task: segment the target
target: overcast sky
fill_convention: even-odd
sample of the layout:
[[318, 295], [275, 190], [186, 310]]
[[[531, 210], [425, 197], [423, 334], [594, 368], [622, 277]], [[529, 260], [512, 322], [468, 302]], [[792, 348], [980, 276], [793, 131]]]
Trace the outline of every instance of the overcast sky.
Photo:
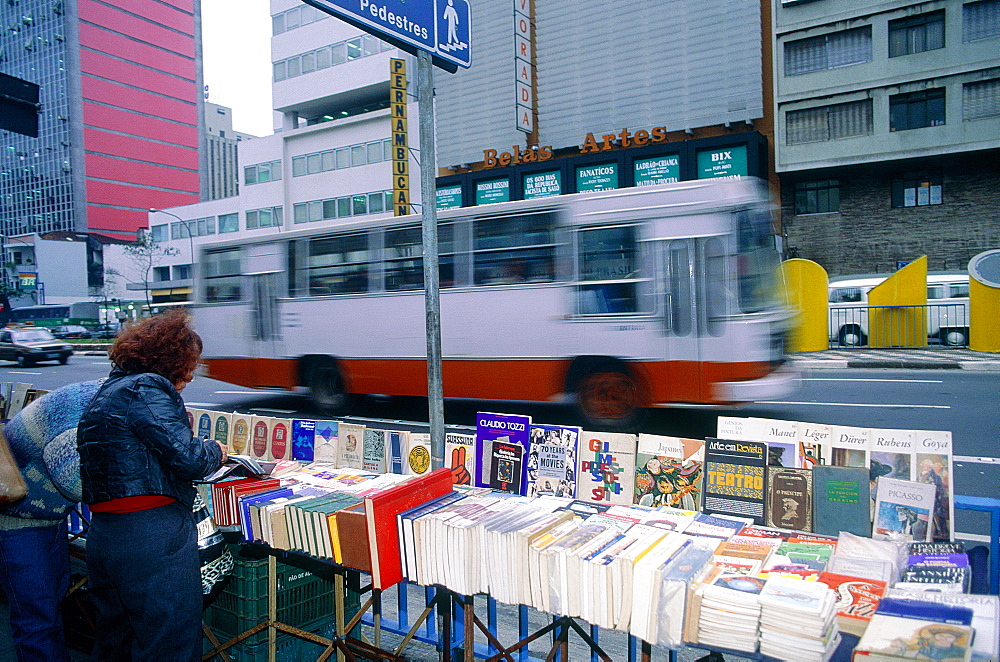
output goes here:
[[205, 83], [208, 87], [208, 101], [232, 108], [234, 130], [258, 136], [270, 135], [273, 131], [271, 99], [271, 73], [270, 50], [271, 23], [269, 11], [269, 0], [203, 0], [201, 4], [203, 48], [203, 66]]

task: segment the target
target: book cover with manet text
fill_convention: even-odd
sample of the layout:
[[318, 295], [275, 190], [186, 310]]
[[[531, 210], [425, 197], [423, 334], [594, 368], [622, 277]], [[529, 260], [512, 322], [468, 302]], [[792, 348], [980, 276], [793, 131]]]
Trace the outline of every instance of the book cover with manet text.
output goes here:
[[768, 466], [776, 466], [796, 468], [799, 464], [798, 428], [797, 422], [773, 419], [758, 419], [759, 423], [760, 437], [754, 441], [762, 441], [768, 445]]
[[579, 461], [577, 500], [588, 502], [627, 505], [633, 503], [635, 462], [637, 443], [637, 436], [632, 434], [584, 431], [581, 436], [578, 449]]
[[530, 447], [527, 472], [528, 484], [526, 496], [552, 496], [574, 498], [576, 493], [577, 452], [578, 442], [582, 431], [580, 427], [568, 426], [533, 424], [530, 428]]
[[720, 514], [751, 518], [754, 524], [763, 525], [765, 521], [767, 445], [763, 442], [723, 440], [711, 437], [706, 438], [702, 512], [709, 514]]

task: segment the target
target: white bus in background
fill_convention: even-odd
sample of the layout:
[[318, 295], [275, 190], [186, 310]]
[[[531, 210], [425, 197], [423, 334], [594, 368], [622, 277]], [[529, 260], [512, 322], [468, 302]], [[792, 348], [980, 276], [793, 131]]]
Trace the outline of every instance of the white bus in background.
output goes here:
[[[593, 192], [438, 211], [444, 397], [502, 400], [575, 402], [590, 429], [632, 427], [643, 408], [687, 404], [731, 405], [783, 396], [796, 386], [795, 374], [782, 364], [790, 312], [781, 305], [770, 202], [763, 183], [750, 179], [732, 179]], [[420, 216], [347, 218], [333, 226], [298, 228], [249, 240], [204, 244], [201, 252], [195, 321], [204, 341], [204, 363], [209, 377], [250, 387], [308, 388], [316, 405], [329, 414], [342, 414], [355, 394], [427, 395], [427, 382]]]
[[[930, 341], [949, 346], [964, 346], [968, 344], [969, 332], [969, 276], [967, 272], [927, 272], [927, 336]], [[845, 347], [868, 345], [868, 293], [887, 278], [889, 273], [835, 278], [829, 281], [829, 338], [837, 345]]]

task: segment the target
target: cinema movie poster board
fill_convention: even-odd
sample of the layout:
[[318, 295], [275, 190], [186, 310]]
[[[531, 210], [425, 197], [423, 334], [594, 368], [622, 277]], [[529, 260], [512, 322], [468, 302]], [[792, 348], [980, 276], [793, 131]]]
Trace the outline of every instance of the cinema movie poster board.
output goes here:
[[706, 514], [719, 514], [752, 518], [754, 524], [764, 525], [765, 521], [767, 444], [761, 442], [726, 440], [710, 437], [706, 438], [702, 509]]

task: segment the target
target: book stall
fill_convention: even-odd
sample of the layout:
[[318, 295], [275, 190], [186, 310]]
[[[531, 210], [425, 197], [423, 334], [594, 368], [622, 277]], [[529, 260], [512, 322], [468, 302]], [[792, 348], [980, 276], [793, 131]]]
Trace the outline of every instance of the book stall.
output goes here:
[[[207, 659], [265, 639], [273, 656], [278, 635], [311, 641], [322, 658], [406, 659], [403, 651], [412, 639], [438, 643], [438, 651], [462, 649], [466, 659], [527, 659], [527, 645], [549, 636], [549, 658], [567, 659], [571, 631], [600, 659], [611, 660], [598, 633], [621, 632], [631, 641], [629, 658], [673, 657], [682, 648], [706, 649], [706, 655], [801, 661], [839, 659], [998, 659], [1000, 614], [997, 595], [971, 593], [980, 582], [975, 556], [952, 534], [955, 506], [950, 432], [870, 429], [754, 418], [720, 417], [716, 436], [705, 439], [585, 431], [577, 427], [538, 424], [525, 416], [479, 413], [475, 433], [446, 433], [445, 467], [431, 470], [430, 435], [333, 421], [292, 420], [189, 409], [193, 430], [228, 445], [231, 460], [202, 486], [217, 525], [237, 539], [268, 589], [229, 598], [261, 604], [251, 618], [229, 618], [221, 638], [212, 631], [219, 608], [209, 607]], [[495, 624], [496, 603], [513, 605], [522, 616], [531, 608], [550, 616], [550, 623], [529, 632], [522, 617], [516, 641], [505, 643]], [[334, 583], [333, 595], [286, 595], [297, 577], [292, 558], [317, 564]], [[406, 587], [425, 592], [419, 617], [381, 620], [383, 591], [396, 587], [405, 611]], [[316, 604], [298, 621], [318, 627], [289, 625], [289, 615], [303, 600]], [[381, 627], [404, 638], [393, 650], [382, 649]], [[484, 623], [473, 598], [489, 595]], [[375, 627], [371, 642], [359, 634], [362, 621]], [[245, 605], [228, 605], [229, 612], [247, 613]]]

